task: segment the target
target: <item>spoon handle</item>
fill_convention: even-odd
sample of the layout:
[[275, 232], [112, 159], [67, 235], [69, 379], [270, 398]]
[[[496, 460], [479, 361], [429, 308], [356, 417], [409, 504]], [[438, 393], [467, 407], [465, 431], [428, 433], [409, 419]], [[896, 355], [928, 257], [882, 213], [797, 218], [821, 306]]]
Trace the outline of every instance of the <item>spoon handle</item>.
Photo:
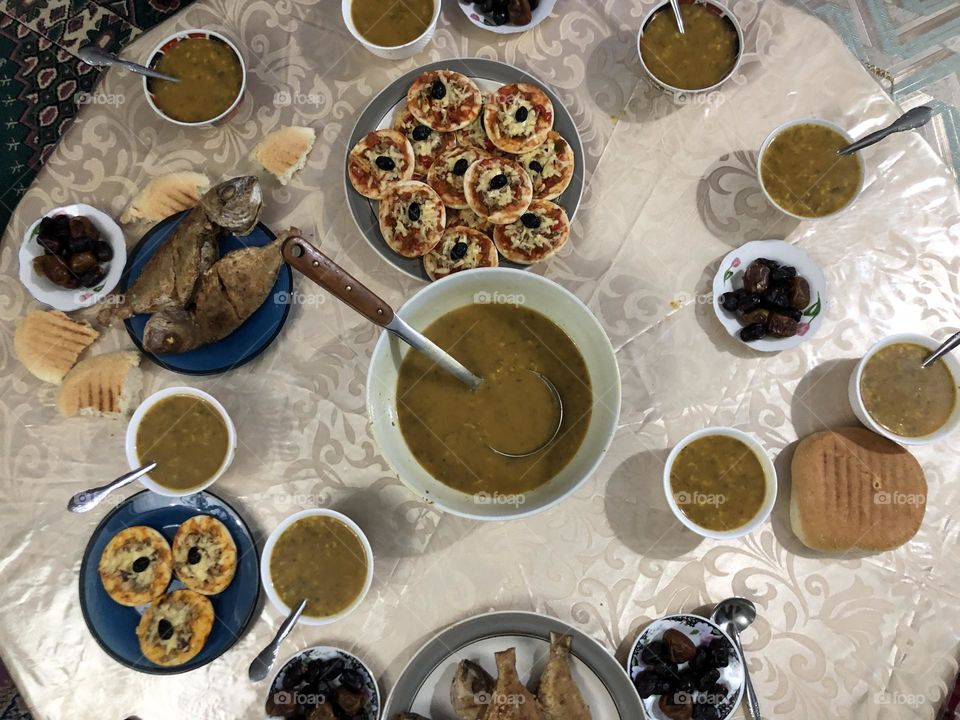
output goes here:
[[274, 638], [257, 656], [251, 664], [248, 673], [251, 680], [255, 682], [263, 680], [269, 673], [276, 659], [277, 653], [282, 642], [289, 634], [304, 610], [308, 600], [304, 599], [299, 604], [281, 624]]
[[685, 34], [685, 30], [681, 14], [680, 4], [679, 0], [670, 0], [671, 7], [675, 18], [678, 29], [681, 34]]
[[282, 256], [288, 264], [325, 289], [343, 302], [375, 324], [386, 328], [394, 318], [394, 312], [389, 305], [318, 249], [301, 237], [294, 235], [285, 240], [281, 247]]
[[865, 136], [859, 140], [840, 149], [837, 155], [846, 155], [856, 152], [874, 144], [894, 133], [916, 129], [926, 124], [933, 116], [934, 110], [928, 106], [919, 106], [908, 111], [888, 126]]
[[731, 622], [728, 626], [728, 633], [733, 640], [743, 664], [745, 687], [750, 708], [753, 720], [762, 720], [758, 699], [749, 674], [739, 635], [739, 629]]
[[76, 494], [69, 500], [67, 508], [71, 512], [78, 513], [87, 512], [100, 503], [110, 492], [127, 485], [151, 471], [157, 466], [157, 462], [152, 462], [128, 473], [107, 484], [86, 490]]
[[440, 348], [428, 338], [414, 329], [401, 318], [395, 315], [385, 328], [425, 356], [432, 362], [439, 366], [472, 389], [476, 389], [481, 384], [482, 380], [471, 372], [452, 356]]
[[926, 368], [933, 364], [942, 357], [956, 348], [960, 345], [960, 331], [951, 336], [943, 343], [930, 355], [922, 362], [922, 367]]

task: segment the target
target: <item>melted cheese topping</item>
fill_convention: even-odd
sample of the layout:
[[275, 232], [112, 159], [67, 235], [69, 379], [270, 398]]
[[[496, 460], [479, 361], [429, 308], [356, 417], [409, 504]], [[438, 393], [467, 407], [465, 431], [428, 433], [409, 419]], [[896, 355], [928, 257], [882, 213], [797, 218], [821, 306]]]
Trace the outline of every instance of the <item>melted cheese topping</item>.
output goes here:
[[[224, 569], [220, 564], [226, 549], [222, 540], [212, 533], [194, 533], [189, 534], [182, 542], [177, 544], [177, 572], [181, 575], [186, 575], [201, 580], [221, 575]], [[200, 556], [200, 561], [192, 565], [189, 561], [189, 552], [191, 548], [196, 548]]]
[[446, 214], [447, 215], [446, 222], [447, 227], [463, 226], [478, 230], [485, 233], [490, 229], [490, 224], [469, 208], [464, 209], [449, 209]]
[[[100, 570], [110, 575], [118, 575], [124, 587], [138, 592], [150, 588], [157, 574], [158, 560], [156, 547], [147, 539], [139, 540], [129, 539], [118, 547], [111, 548], [109, 553], [105, 552], [100, 562]], [[142, 572], [136, 572], [133, 568], [134, 563], [139, 559], [144, 557], [149, 560], [149, 565]]]
[[[523, 96], [519, 94], [514, 94], [507, 97], [500, 111], [500, 125], [505, 134], [514, 137], [531, 135], [536, 131], [538, 114], [531, 103]], [[521, 108], [525, 108], [528, 113], [526, 119], [520, 123], [516, 119], [516, 112]]]
[[[191, 625], [196, 609], [189, 603], [179, 599], [171, 601], [164, 599], [156, 608], [144, 639], [149, 644], [160, 648], [168, 658], [179, 650], [184, 650], [189, 644], [192, 633]], [[166, 620], [173, 626], [173, 632], [168, 639], [163, 639], [159, 633], [159, 625], [161, 620]]]
[[[439, 246], [432, 251], [436, 258], [438, 269], [451, 272], [476, 267], [481, 264], [483, 257], [482, 248], [480, 244], [462, 233], [447, 233]], [[452, 249], [460, 242], [466, 243], [468, 247], [464, 256], [456, 261], [451, 256]]]
[[[493, 207], [503, 207], [509, 204], [516, 196], [516, 186], [520, 183], [512, 167], [495, 164], [479, 174], [478, 186], [487, 205]], [[502, 188], [490, 189], [490, 180], [501, 174], [506, 175], [508, 182]]]
[[[440, 206], [433, 197], [424, 192], [420, 192], [397, 200], [393, 214], [396, 223], [392, 229], [394, 236], [405, 237], [424, 234], [424, 229], [441, 228]], [[410, 205], [414, 203], [419, 204], [421, 212], [420, 219], [416, 221], [411, 221], [408, 214]]]
[[[372, 170], [385, 178], [392, 178], [399, 179], [403, 176], [403, 172], [407, 165], [408, 159], [403, 152], [392, 143], [385, 142], [381, 142], [368, 149], [363, 154], [364, 158], [369, 162]], [[376, 161], [379, 156], [384, 156], [393, 160], [395, 166], [393, 170], [387, 171], [383, 170], [376, 165]]]

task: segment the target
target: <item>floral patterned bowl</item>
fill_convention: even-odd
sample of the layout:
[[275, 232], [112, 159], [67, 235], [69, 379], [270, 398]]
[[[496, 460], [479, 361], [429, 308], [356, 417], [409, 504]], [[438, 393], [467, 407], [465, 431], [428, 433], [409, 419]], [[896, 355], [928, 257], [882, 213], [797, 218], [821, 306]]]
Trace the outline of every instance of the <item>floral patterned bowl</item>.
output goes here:
[[[775, 352], [795, 347], [814, 335], [820, 327], [827, 306], [826, 281], [820, 269], [809, 256], [791, 244], [778, 240], [750, 241], [728, 254], [723, 260], [713, 282], [712, 301], [715, 312], [721, 323], [734, 338], [751, 348], [763, 352]], [[724, 310], [720, 304], [720, 296], [741, 287], [743, 274], [750, 263], [759, 258], [767, 258], [796, 268], [798, 274], [808, 280], [810, 287], [811, 302], [803, 311], [797, 335], [787, 338], [767, 337], [748, 343], [740, 339], [739, 332], [743, 327], [734, 313]]]

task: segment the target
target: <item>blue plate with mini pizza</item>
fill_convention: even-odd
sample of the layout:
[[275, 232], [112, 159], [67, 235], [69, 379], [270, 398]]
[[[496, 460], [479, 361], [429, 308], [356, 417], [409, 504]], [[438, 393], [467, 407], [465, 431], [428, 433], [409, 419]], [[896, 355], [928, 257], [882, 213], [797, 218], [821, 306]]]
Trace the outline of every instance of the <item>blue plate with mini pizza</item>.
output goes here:
[[[97, 526], [85, 550], [80, 571], [79, 593], [83, 617], [93, 637], [104, 651], [122, 665], [141, 672], [153, 674], [174, 674], [187, 672], [208, 664], [231, 648], [244, 633], [254, 616], [259, 596], [259, 556], [250, 530], [240, 515], [225, 501], [207, 491], [184, 497], [167, 497], [144, 491], [127, 499], [111, 511]], [[127, 537], [133, 527], [144, 537], [155, 539], [162, 551], [164, 541], [171, 546], [182, 523], [199, 516], [210, 516], [220, 523], [203, 522], [216, 526], [221, 533], [226, 530], [236, 549], [235, 561], [230, 554], [233, 574], [225, 588], [215, 587], [212, 595], [188, 589], [173, 570], [174, 558], [167, 549], [159, 555], [150, 553], [150, 547], [137, 543], [104, 553], [115, 536]], [[165, 565], [158, 581], [147, 584], [148, 591], [163, 597], [190, 595], [203, 609], [208, 624], [191, 638], [193, 615], [189, 628], [174, 627], [177, 617], [157, 622], [159, 645], [170, 645], [184, 660], [153, 662], [144, 653], [137, 633], [142, 617], [148, 612], [142, 631], [148, 634], [151, 618], [159, 616], [160, 598], [136, 604], [122, 604], [108, 593], [105, 582], [110, 582], [114, 597], [119, 593], [113, 581], [134, 583], [139, 573], [154, 573], [157, 565]], [[209, 548], [189, 536], [188, 562], [200, 568], [220, 567], [203, 558], [210, 557]], [[130, 594], [123, 599], [132, 603], [143, 598]], [[105, 558], [104, 568], [108, 575], [101, 576], [101, 558]], [[190, 527], [201, 524], [193, 520]]]

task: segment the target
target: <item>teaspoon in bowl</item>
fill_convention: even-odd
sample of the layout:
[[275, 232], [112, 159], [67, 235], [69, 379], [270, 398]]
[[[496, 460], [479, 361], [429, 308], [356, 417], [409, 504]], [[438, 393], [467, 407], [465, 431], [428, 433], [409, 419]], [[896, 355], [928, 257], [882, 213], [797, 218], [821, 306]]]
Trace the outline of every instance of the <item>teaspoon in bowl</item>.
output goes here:
[[173, 82], [180, 82], [179, 78], [159, 72], [147, 67], [123, 59], [114, 54], [110, 53], [95, 45], [87, 45], [80, 48], [77, 53], [78, 57], [87, 64], [95, 67], [120, 66], [139, 74], [152, 78]]
[[929, 367], [942, 357], [950, 352], [960, 346], [960, 331], [951, 336], [946, 340], [922, 362], [921, 367], [925, 369]]
[[74, 495], [68, 502], [68, 511], [76, 513], [82, 513], [90, 510], [101, 502], [111, 492], [127, 485], [153, 470], [157, 466], [157, 462], [151, 462], [119, 477], [110, 483], [83, 491]]
[[871, 133], [837, 151], [837, 155], [847, 155], [861, 150], [878, 142], [895, 133], [921, 128], [933, 117], [934, 111], [930, 106], [919, 106], [906, 112], [887, 127]]
[[745, 686], [752, 715], [754, 720], [761, 720], [761, 716], [758, 699], [750, 678], [739, 636], [739, 632], [745, 629], [756, 619], [756, 608], [753, 602], [745, 598], [733, 597], [720, 602], [715, 608], [711, 616], [713, 622], [725, 629], [731, 637], [743, 661]]
[[[384, 301], [306, 240], [294, 234], [282, 242], [281, 253], [286, 262], [370, 321], [391, 333], [475, 391], [483, 381], [453, 357], [407, 323]], [[555, 429], [546, 442], [526, 453], [508, 453], [489, 446], [492, 451], [509, 458], [519, 458], [528, 457], [540, 452], [550, 445], [558, 435], [563, 420], [563, 409], [561, 396], [553, 383], [540, 373], [535, 373], [542, 380], [556, 400], [560, 411]]]

